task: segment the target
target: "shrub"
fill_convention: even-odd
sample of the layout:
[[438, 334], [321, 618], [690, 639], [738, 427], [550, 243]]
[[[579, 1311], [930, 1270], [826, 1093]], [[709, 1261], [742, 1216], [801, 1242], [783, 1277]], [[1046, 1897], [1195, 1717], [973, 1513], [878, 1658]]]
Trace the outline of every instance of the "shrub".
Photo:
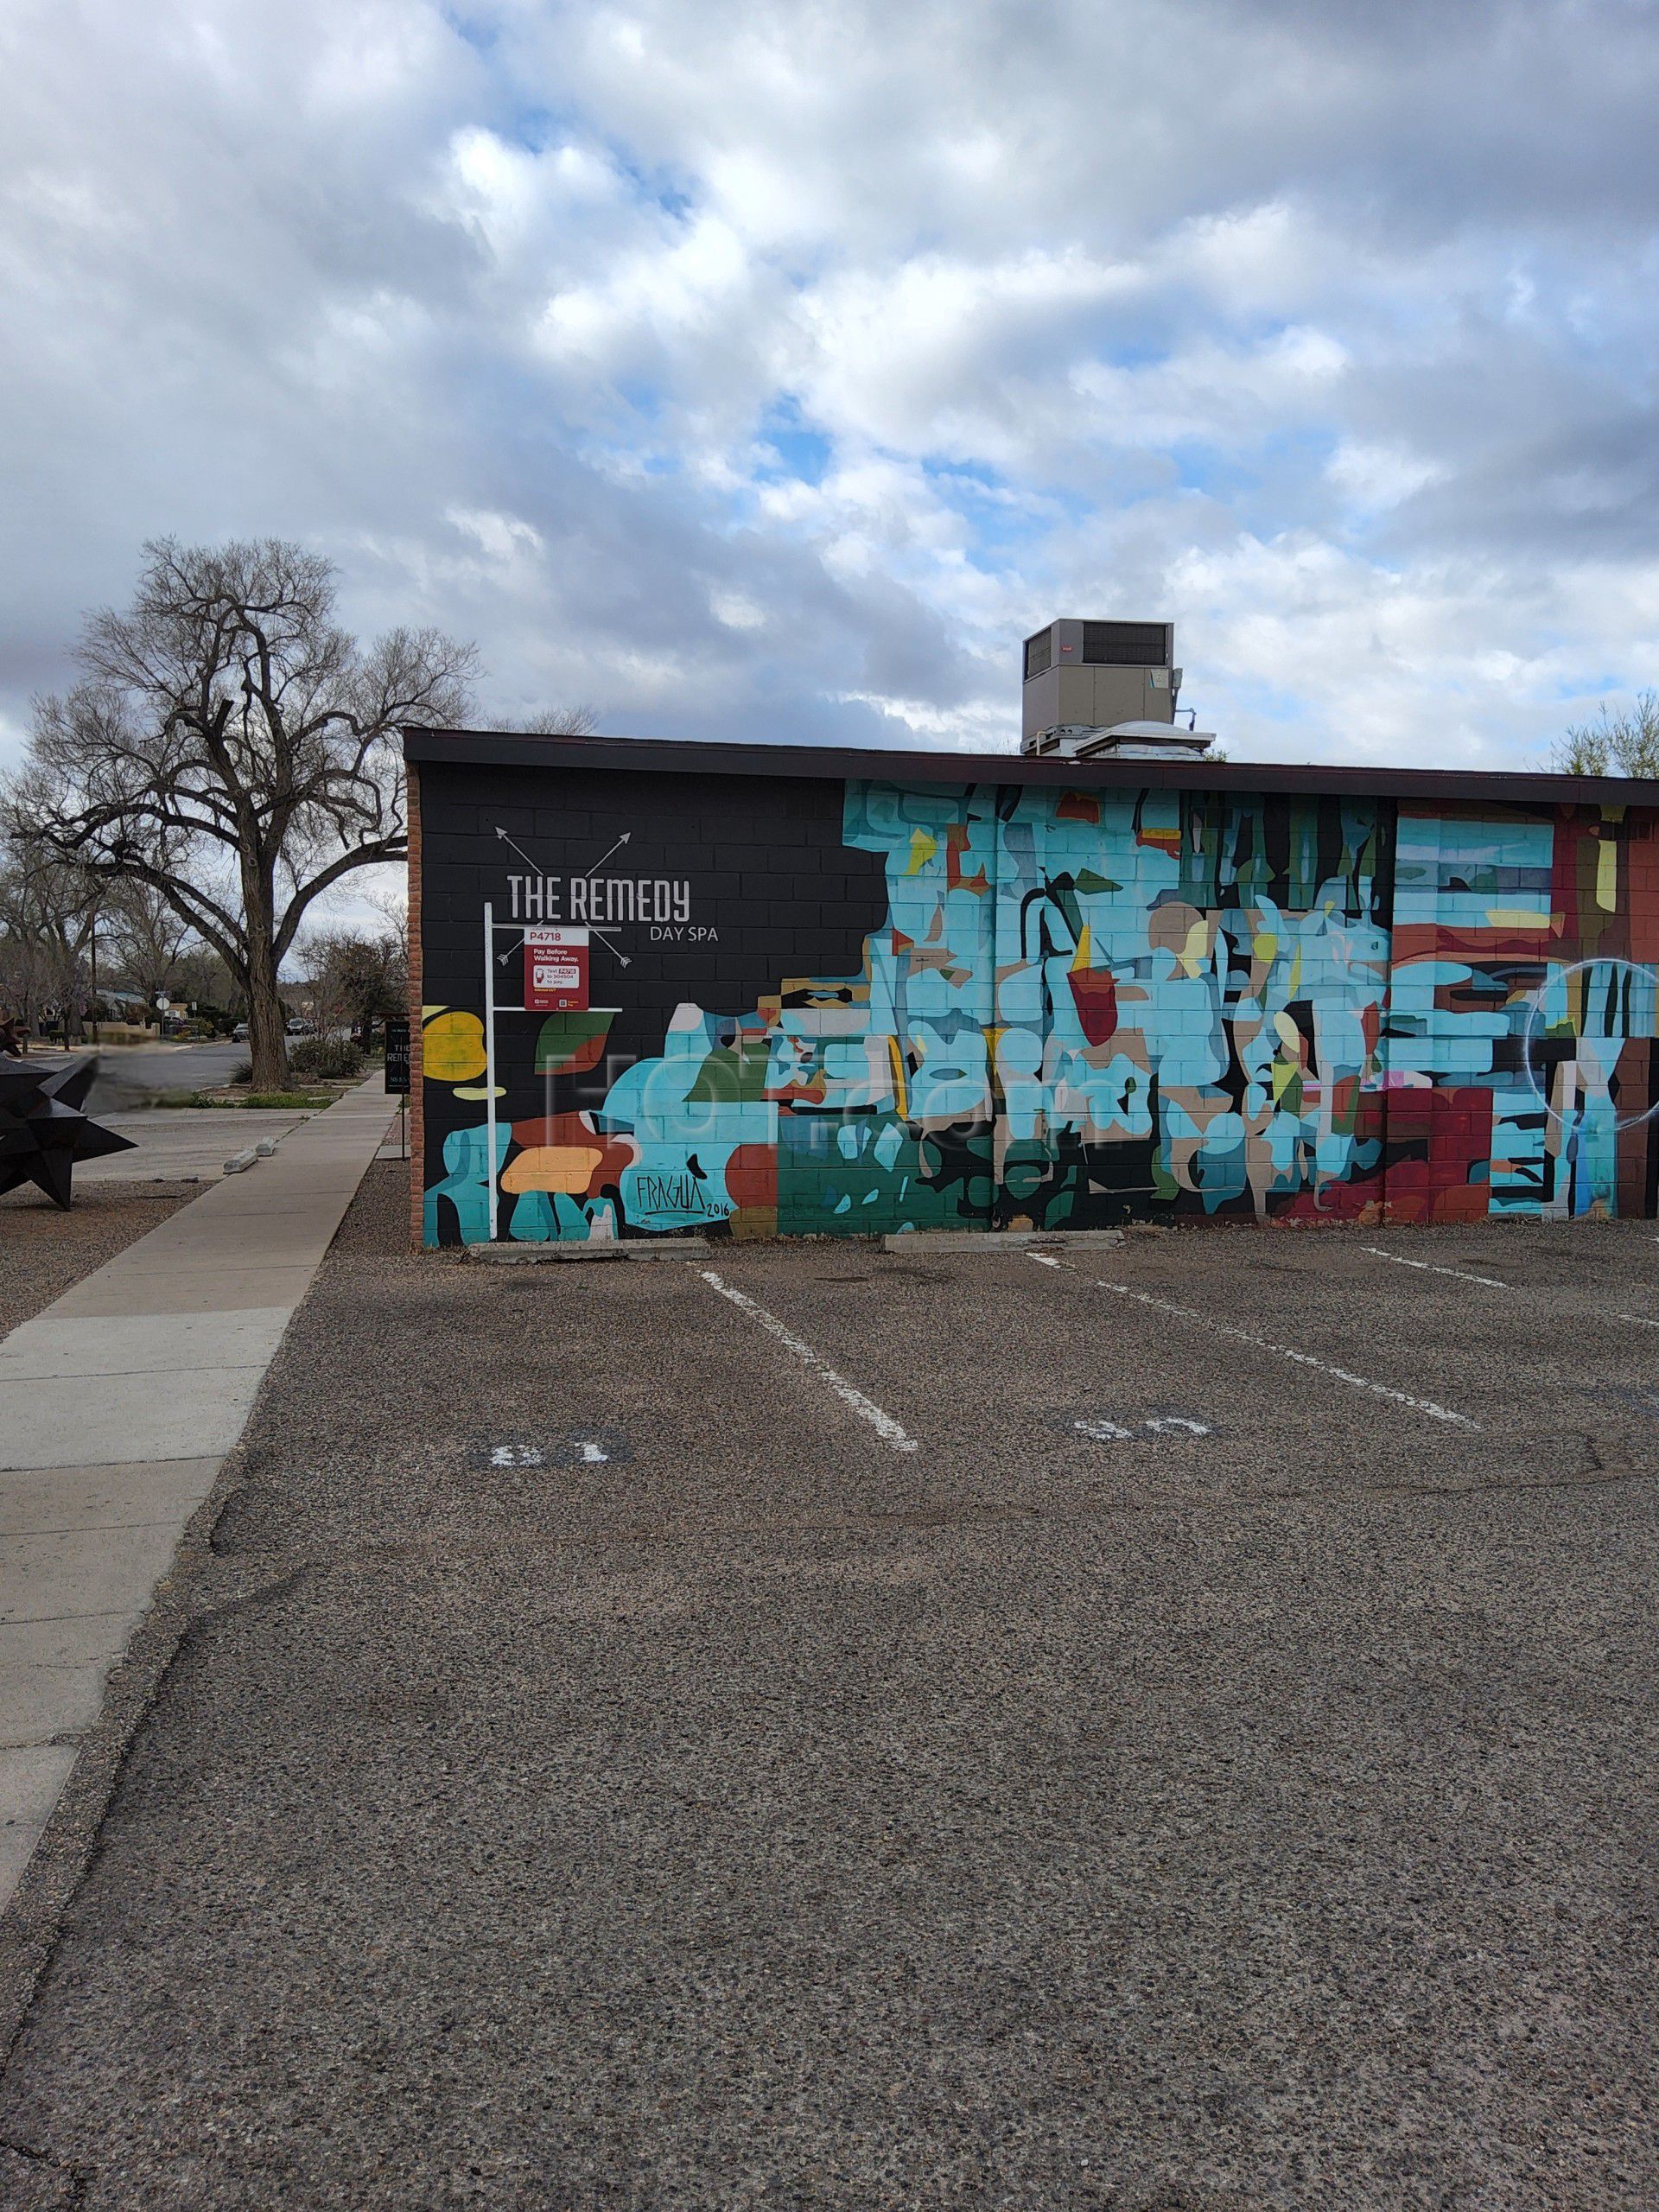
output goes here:
[[364, 1071], [365, 1058], [361, 1048], [349, 1039], [319, 1036], [302, 1039], [289, 1047], [289, 1064], [291, 1073], [316, 1079], [340, 1079], [358, 1077]]
[[233, 1085], [244, 1085], [251, 1084], [252, 1079], [251, 1058], [241, 1060], [234, 1065], [228, 1077], [228, 1084]]

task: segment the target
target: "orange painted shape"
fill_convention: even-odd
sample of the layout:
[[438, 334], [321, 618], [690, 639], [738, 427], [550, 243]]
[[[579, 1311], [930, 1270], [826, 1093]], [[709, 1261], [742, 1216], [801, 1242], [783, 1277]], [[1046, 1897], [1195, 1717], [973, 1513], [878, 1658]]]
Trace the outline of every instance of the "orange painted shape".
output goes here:
[[548, 1146], [530, 1147], [518, 1154], [500, 1173], [500, 1188], [510, 1194], [534, 1191], [558, 1192], [575, 1197], [587, 1194], [594, 1171], [604, 1156], [599, 1147]]

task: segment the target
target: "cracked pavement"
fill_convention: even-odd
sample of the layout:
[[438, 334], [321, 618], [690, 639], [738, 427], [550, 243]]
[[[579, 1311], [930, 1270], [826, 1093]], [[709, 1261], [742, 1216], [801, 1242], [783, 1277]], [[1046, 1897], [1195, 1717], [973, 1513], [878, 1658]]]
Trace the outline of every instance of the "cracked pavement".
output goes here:
[[27, 2207], [1116, 2207], [1123, 2212], [1632, 2211], [1656, 2202], [1656, 1475], [1659, 1475], [1659, 1246], [1651, 1224], [1509, 1226], [1389, 1235], [1216, 1233], [1130, 1238], [1118, 1252], [887, 1254], [855, 1243], [723, 1250], [718, 1270], [784, 1337], [681, 1265], [492, 1268], [403, 1250], [404, 1185], [395, 1168], [374, 1169], [284, 1344], [193, 1554], [107, 1806], [83, 1808], [86, 1863], [0, 2082], [0, 2199]]

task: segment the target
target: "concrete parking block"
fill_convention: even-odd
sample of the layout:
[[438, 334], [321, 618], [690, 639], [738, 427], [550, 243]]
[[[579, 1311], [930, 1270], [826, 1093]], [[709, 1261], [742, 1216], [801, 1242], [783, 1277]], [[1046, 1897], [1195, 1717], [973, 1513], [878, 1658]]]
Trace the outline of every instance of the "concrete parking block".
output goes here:
[[553, 1242], [522, 1245], [482, 1244], [465, 1249], [460, 1255], [465, 1264], [485, 1267], [573, 1263], [582, 1264], [615, 1261], [661, 1261], [686, 1262], [714, 1255], [715, 1247], [703, 1236], [675, 1237], [657, 1240], [589, 1241], [563, 1244]]
[[0, 1536], [132, 1528], [165, 1519], [177, 1522], [187, 1516], [209, 1491], [221, 1461], [213, 1457], [151, 1462], [16, 1471], [0, 1473]]
[[991, 1255], [1034, 1247], [1050, 1247], [1068, 1251], [1107, 1249], [1123, 1244], [1124, 1231], [1115, 1229], [1041, 1230], [907, 1230], [884, 1234], [881, 1247], [888, 1252], [947, 1251], [960, 1255]]

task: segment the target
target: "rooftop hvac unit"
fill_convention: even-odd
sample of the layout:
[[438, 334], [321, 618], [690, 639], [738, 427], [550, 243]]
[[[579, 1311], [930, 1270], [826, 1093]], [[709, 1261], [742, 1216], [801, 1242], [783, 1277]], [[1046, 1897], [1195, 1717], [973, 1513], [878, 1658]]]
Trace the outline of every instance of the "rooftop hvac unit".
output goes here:
[[1054, 621], [1025, 640], [1022, 747], [1029, 752], [1039, 736], [1058, 728], [1103, 730], [1134, 720], [1173, 723], [1182, 673], [1173, 662], [1173, 626], [1170, 623], [1064, 619]]

